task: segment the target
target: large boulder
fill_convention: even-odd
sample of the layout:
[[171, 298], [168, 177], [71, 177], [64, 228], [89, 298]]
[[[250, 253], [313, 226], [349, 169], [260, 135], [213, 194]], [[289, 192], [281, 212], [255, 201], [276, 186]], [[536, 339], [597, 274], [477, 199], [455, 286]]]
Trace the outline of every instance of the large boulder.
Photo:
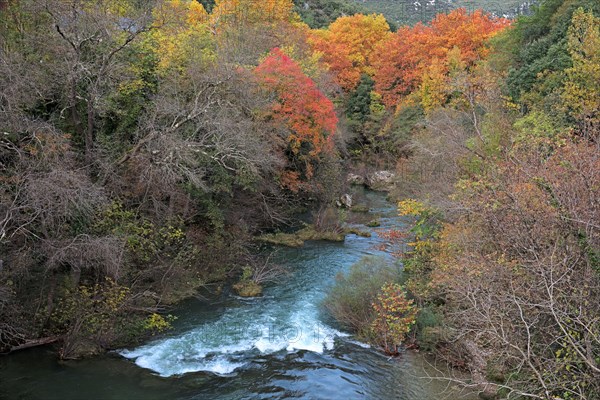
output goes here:
[[394, 185], [395, 176], [394, 172], [383, 170], [381, 171], [377, 171], [369, 175], [368, 175], [366, 183], [369, 188], [373, 190], [388, 191], [392, 189]]
[[363, 185], [365, 184], [365, 180], [364, 176], [359, 175], [351, 173], [347, 175], [347, 183], [351, 185]]
[[346, 194], [341, 195], [339, 199], [337, 199], [335, 203], [337, 207], [350, 209], [351, 208], [353, 204], [353, 200], [351, 195], [346, 193]]

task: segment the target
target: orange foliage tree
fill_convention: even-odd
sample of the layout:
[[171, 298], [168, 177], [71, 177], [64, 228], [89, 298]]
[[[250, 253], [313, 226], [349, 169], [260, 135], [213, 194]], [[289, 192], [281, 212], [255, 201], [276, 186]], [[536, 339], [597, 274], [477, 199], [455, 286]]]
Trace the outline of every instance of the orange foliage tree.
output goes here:
[[389, 26], [385, 19], [382, 15], [367, 15], [357, 14], [357, 15], [341, 17], [331, 24], [328, 29], [314, 31], [310, 41], [316, 51], [321, 52], [324, 60], [335, 74], [338, 84], [347, 91], [354, 89], [358, 83], [362, 74], [374, 75], [371, 60], [378, 46], [387, 39], [391, 34]]
[[[485, 42], [508, 25], [509, 21], [503, 18], [496, 18], [479, 10], [469, 15], [465, 9], [457, 9], [448, 14], [440, 14], [427, 26], [419, 24], [413, 27], [404, 27], [378, 48], [373, 59], [374, 77], [377, 91], [382, 94], [385, 104], [389, 106], [397, 104], [400, 99], [415, 90], [420, 84], [425, 73], [431, 66], [434, 60], [444, 60], [443, 67], [447, 71], [448, 55], [455, 47], [460, 50], [461, 60], [469, 67], [474, 65], [477, 61], [486, 57], [490, 51]], [[441, 65], [435, 65], [436, 73], [440, 72]]]
[[[301, 67], [278, 48], [274, 48], [254, 71], [255, 75], [266, 89], [274, 93], [276, 97], [269, 111], [269, 115], [275, 123], [280, 124], [289, 130], [288, 143], [288, 150], [295, 162], [300, 160], [304, 167], [303, 176], [308, 179], [312, 176], [311, 162], [317, 159], [321, 153], [332, 149], [332, 137], [336, 130], [338, 120], [335, 111], [333, 103], [322, 93], [312, 80], [303, 73]], [[298, 171], [288, 171], [287, 175], [283, 175], [285, 185], [292, 189], [297, 188]]]

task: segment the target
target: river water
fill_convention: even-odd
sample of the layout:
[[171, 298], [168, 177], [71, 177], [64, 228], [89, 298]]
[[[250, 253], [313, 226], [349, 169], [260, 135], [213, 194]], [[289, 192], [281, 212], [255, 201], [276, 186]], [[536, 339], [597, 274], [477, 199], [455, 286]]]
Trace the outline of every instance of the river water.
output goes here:
[[0, 359], [0, 398], [13, 399], [257, 399], [287, 398], [318, 399], [380, 399], [429, 400], [462, 396], [450, 391], [444, 381], [428, 379], [428, 375], [440, 375], [421, 354], [407, 351], [397, 358], [389, 358], [337, 329], [322, 311], [320, 304], [337, 273], [346, 271], [364, 256], [378, 256], [391, 263], [395, 261], [376, 247], [382, 241], [376, 236], [377, 229], [400, 228], [407, 222], [397, 217], [393, 206], [387, 202], [382, 194], [368, 192], [359, 194], [371, 209], [371, 214], [380, 214], [382, 226], [374, 229], [371, 239], [349, 235], [343, 243], [309, 242], [301, 249], [280, 249], [276, 255], [277, 262], [286, 266], [291, 272], [283, 282], [266, 288], [263, 298], [243, 299], [228, 293], [210, 300], [195, 299], [184, 302], [173, 312], [178, 318], [168, 334], [137, 348], [125, 349], [89, 360], [60, 362], [49, 349], [31, 349]]

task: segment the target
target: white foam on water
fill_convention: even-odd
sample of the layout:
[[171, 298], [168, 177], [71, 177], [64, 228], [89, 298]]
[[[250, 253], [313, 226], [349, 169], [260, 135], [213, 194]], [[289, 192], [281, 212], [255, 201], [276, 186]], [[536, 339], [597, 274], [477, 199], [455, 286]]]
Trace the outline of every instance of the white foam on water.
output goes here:
[[281, 350], [285, 349], [287, 345], [287, 341], [282, 337], [269, 337], [269, 334], [266, 334], [254, 342], [254, 347], [264, 354], [271, 354]]
[[290, 317], [291, 325], [294, 329], [289, 330], [287, 336], [288, 342], [287, 351], [293, 351], [304, 350], [313, 352], [322, 353], [326, 350], [333, 350], [335, 338], [345, 336], [345, 334], [325, 325], [319, 321], [317, 308], [310, 304], [305, 304], [301, 311], [296, 312]]
[[[301, 300], [294, 304], [294, 309], [281, 308], [273, 311], [269, 308], [259, 308], [252, 306], [248, 309], [235, 309], [226, 311], [219, 321], [203, 325], [178, 337], [165, 339], [131, 350], [124, 350], [119, 353], [124, 357], [133, 360], [140, 367], [152, 370], [165, 377], [193, 372], [204, 371], [220, 374], [229, 374], [244, 366], [256, 351], [262, 354], [271, 354], [281, 351], [293, 352], [302, 350], [320, 353], [333, 348], [335, 338], [346, 335], [319, 322], [317, 306]], [[253, 321], [247, 325], [245, 321]]]
[[357, 340], [347, 339], [346, 340], [347, 342], [358, 346], [366, 349], [370, 349], [372, 346], [368, 344]]
[[170, 340], [152, 345], [148, 345], [131, 351], [125, 351], [119, 352], [123, 357], [134, 360], [138, 366], [155, 371], [160, 375], [166, 377], [188, 373], [202, 371], [211, 372], [217, 374], [229, 374], [246, 364], [229, 358], [227, 354], [232, 350], [224, 348], [219, 355], [207, 355], [211, 353], [218, 353], [220, 349], [200, 349], [199, 351], [191, 353], [186, 352], [179, 348], [174, 340]]

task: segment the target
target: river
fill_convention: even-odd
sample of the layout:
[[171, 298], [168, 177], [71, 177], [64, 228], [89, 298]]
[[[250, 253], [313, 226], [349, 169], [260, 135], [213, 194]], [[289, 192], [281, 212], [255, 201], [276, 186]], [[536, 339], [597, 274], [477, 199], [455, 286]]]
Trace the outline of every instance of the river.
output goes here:
[[377, 229], [400, 228], [407, 223], [396, 216], [394, 207], [379, 192], [358, 193], [374, 213], [381, 216], [381, 227], [372, 229], [373, 235], [370, 239], [349, 234], [344, 243], [309, 242], [301, 249], [281, 249], [276, 253], [277, 262], [286, 266], [291, 272], [282, 283], [267, 287], [262, 298], [243, 299], [226, 292], [211, 300], [192, 299], [181, 304], [173, 313], [178, 317], [171, 332], [137, 348], [125, 349], [87, 360], [59, 362], [50, 349], [41, 348], [28, 350], [6, 357], [0, 357], [0, 399], [145, 399], [264, 399], [268, 398], [337, 399], [380, 399], [425, 400], [456, 397], [443, 381], [429, 379], [427, 375], [440, 375], [421, 354], [411, 351], [403, 352], [399, 358], [390, 358], [335, 328], [323, 313], [320, 304], [337, 273], [346, 271], [364, 256], [381, 256], [389, 262], [395, 261], [376, 247], [382, 241], [376, 236]]

